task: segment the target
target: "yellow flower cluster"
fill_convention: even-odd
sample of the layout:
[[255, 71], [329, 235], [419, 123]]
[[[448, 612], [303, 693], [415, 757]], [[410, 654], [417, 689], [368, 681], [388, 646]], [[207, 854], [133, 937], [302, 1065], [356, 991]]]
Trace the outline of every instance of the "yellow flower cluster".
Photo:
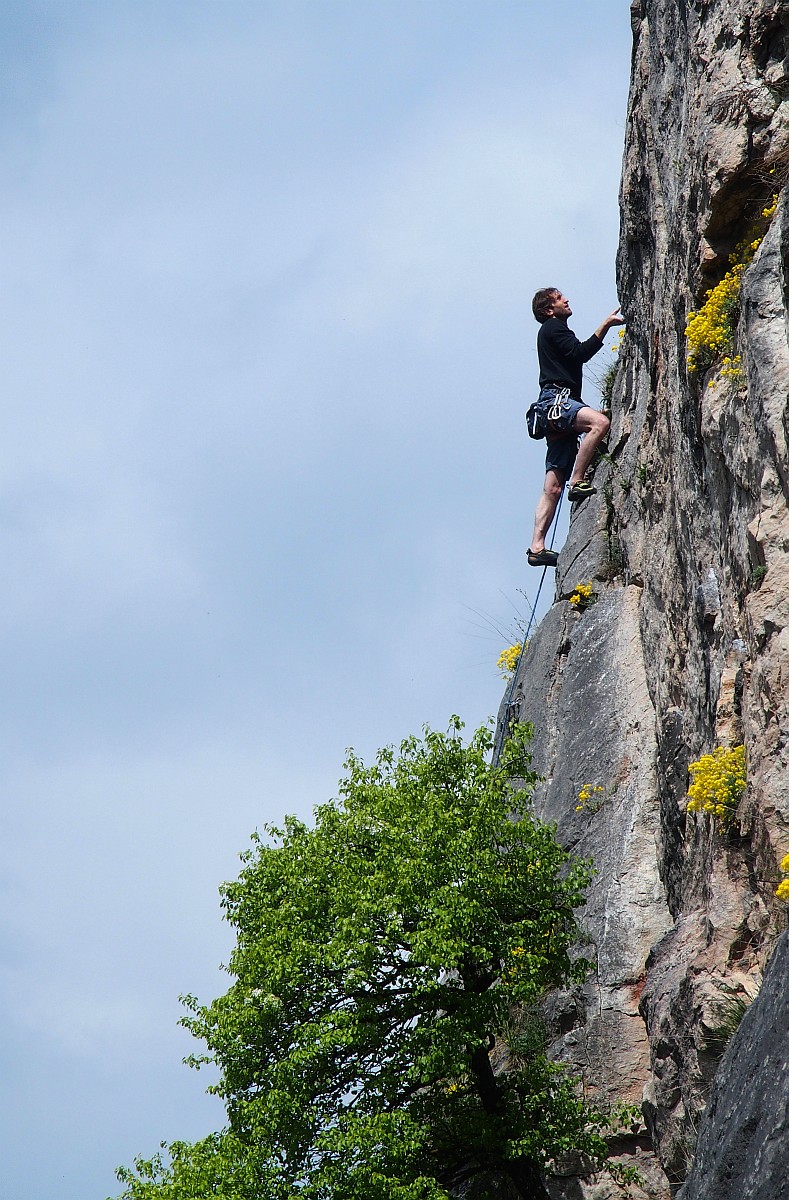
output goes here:
[[618, 353], [622, 346], [626, 331], [626, 329], [623, 325], [619, 330], [617, 341], [611, 346], [611, 353]]
[[595, 599], [591, 582], [577, 584], [569, 598], [569, 602], [579, 611], [583, 611], [594, 603]]
[[524, 647], [523, 643], [519, 642], [512, 645], [501, 652], [497, 661], [497, 667], [503, 676], [506, 677], [514, 672]]
[[777, 209], [778, 201], [778, 193], [773, 193], [770, 204], [762, 210], [761, 214], [763, 218], [768, 219], [772, 217]]
[[708, 812], [714, 815], [721, 830], [725, 830], [731, 821], [746, 786], [745, 748], [741, 745], [729, 748], [719, 747], [688, 766], [693, 779], [688, 791], [689, 801], [686, 810], [694, 812]]
[[742, 277], [747, 264], [753, 258], [753, 251], [748, 250], [748, 260], [734, 261], [731, 268], [714, 288], [707, 291], [707, 299], [699, 312], [689, 312], [685, 333], [688, 343], [688, 367], [692, 371], [711, 364], [713, 358], [722, 352], [733, 348], [733, 317], [738, 303]]
[[601, 785], [593, 785], [590, 783], [584, 783], [578, 794], [578, 802], [575, 811], [581, 813], [587, 806], [591, 812], [595, 813], [599, 811], [603, 804], [605, 788]]
[[742, 375], [742, 359], [740, 355], [728, 356], [722, 357], [722, 367], [720, 373], [721, 376], [726, 378], [739, 379]]
[[[735, 322], [743, 273], [763, 240], [764, 221], [769, 222], [777, 208], [778, 194], [774, 193], [769, 204], [761, 210], [761, 217], [729, 257], [730, 269], [715, 287], [707, 291], [705, 302], [699, 311], [689, 313], [685, 332], [688, 343], [687, 360], [690, 371], [709, 368], [717, 356], [734, 349]], [[740, 356], [724, 358], [721, 376], [729, 378], [739, 378], [741, 374]]]
[[[775, 893], [776, 897], [783, 902], [789, 902], [789, 877], [780, 882]], [[789, 875], [789, 854], [785, 855], [780, 864], [780, 869], [783, 874]]]

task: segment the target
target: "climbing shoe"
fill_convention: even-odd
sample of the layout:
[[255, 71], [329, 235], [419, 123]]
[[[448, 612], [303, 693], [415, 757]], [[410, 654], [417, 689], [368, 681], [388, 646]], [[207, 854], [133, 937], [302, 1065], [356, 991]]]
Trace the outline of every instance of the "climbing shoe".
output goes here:
[[582, 480], [570, 486], [568, 493], [568, 497], [571, 502], [579, 502], [595, 494], [597, 490], [593, 485], [586, 480]]
[[527, 552], [527, 561], [530, 566], [539, 567], [556, 567], [558, 560], [558, 553], [554, 551], [545, 549], [535, 554], [530, 548]]

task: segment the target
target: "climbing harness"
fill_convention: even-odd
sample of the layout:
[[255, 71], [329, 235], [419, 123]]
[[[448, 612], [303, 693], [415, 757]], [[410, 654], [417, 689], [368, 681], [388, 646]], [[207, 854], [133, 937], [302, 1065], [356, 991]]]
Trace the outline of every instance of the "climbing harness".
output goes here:
[[[499, 732], [495, 740], [492, 761], [494, 767], [498, 765], [503, 744], [509, 730], [510, 722], [510, 715], [513, 707], [512, 696], [519, 666], [527, 646], [529, 637], [533, 626], [546, 573], [548, 569], [547, 566], [543, 568], [534, 602], [531, 606], [531, 613], [518, 658], [513, 671], [506, 696], [504, 713]], [[563, 494], [561, 494], [552, 525], [550, 544], [549, 548], [552, 549], [556, 534], [559, 516], [561, 511]]]
[[526, 415], [527, 432], [532, 439], [538, 440], [548, 437], [562, 436], [570, 432], [574, 415], [570, 402], [573, 399], [570, 388], [547, 385], [541, 389], [538, 399], [528, 409]]

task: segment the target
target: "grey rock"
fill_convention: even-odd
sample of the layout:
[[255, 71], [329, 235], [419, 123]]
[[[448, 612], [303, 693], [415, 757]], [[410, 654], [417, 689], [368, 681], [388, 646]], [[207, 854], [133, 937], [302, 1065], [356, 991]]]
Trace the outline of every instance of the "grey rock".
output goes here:
[[789, 1058], [787, 1054], [787, 1032], [789, 1028], [789, 942], [783, 934], [768, 965], [760, 993], [746, 1013], [725, 1054], [713, 1084], [708, 1107], [702, 1121], [694, 1165], [686, 1183], [678, 1193], [678, 1200], [769, 1200], [783, 1200], [787, 1194], [787, 1141], [789, 1137]]
[[696, 589], [696, 604], [700, 619], [714, 624], [715, 620], [721, 614], [721, 600], [717, 577], [714, 570], [711, 566]]
[[[535, 794], [534, 807], [542, 818], [556, 823], [561, 840], [582, 856], [593, 858], [597, 872], [581, 917], [590, 942], [584, 949], [596, 967], [587, 985], [578, 994], [557, 996], [548, 1023], [557, 1029], [551, 1053], [583, 1075], [588, 1091], [601, 1101], [640, 1103], [649, 1067], [649, 1047], [639, 1007], [649, 949], [672, 924], [658, 863], [660, 809], [657, 799], [655, 718], [647, 686], [639, 634], [640, 588], [606, 588], [593, 606], [581, 614], [561, 599], [552, 607], [522, 657], [506, 711], [503, 706], [499, 721], [529, 719], [535, 724], [534, 767], [545, 777]], [[660, 1176], [658, 1166], [640, 1146], [639, 1155]]]

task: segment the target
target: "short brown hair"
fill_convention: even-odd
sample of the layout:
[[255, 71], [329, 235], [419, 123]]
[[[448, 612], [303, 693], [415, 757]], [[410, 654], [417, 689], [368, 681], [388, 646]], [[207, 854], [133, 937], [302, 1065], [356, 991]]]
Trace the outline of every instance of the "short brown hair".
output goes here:
[[550, 315], [548, 310], [552, 307], [553, 303], [560, 294], [560, 289], [553, 287], [539, 289], [535, 294], [532, 303], [532, 308], [535, 318], [539, 323], [543, 323], [548, 320]]

